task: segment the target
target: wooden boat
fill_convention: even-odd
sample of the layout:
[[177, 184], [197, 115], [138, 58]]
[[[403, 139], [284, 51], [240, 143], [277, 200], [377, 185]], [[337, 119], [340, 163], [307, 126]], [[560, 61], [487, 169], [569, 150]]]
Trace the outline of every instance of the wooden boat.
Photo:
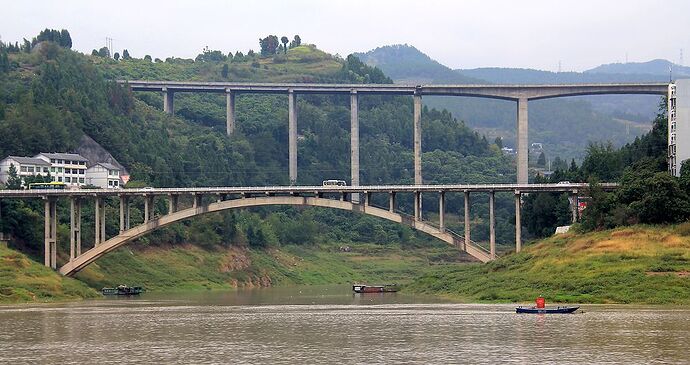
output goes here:
[[376, 293], [397, 292], [400, 288], [395, 284], [372, 285], [360, 284], [353, 284], [353, 291], [356, 293]]
[[562, 307], [553, 307], [549, 308], [547, 307], [543, 308], [531, 307], [516, 307], [516, 313], [521, 313], [542, 314], [555, 314], [559, 313], [563, 314], [572, 313], [579, 309], [579, 306], [566, 306]]
[[102, 288], [102, 295], [126, 295], [128, 296], [133, 295], [138, 295], [143, 292], [143, 288], [139, 286], [130, 287], [126, 285], [120, 285], [115, 288], [106, 287]]

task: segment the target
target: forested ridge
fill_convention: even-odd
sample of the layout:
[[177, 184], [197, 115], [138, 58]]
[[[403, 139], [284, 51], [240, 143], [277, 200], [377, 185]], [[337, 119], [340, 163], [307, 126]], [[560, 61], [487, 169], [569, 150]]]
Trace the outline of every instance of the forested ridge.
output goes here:
[[[214, 81], [391, 83], [390, 79], [377, 69], [364, 64], [352, 55], [345, 58], [328, 54], [311, 45], [293, 44], [267, 52], [226, 53], [205, 48], [194, 60], [170, 57], [164, 61], [133, 57], [127, 49], [112, 59], [105, 48], [86, 55], [69, 50], [72, 43], [43, 37], [40, 41], [0, 45], [0, 155], [30, 155], [47, 151], [73, 151], [85, 133], [107, 149], [131, 174], [131, 186], [226, 186], [287, 184], [287, 98], [279, 96], [258, 96], [242, 95], [237, 98], [237, 131], [231, 138], [225, 135], [225, 99], [220, 95], [176, 94], [174, 117], [161, 112], [162, 97], [154, 93], [133, 93], [115, 83], [113, 79], [155, 79]], [[309, 244], [321, 241], [419, 244], [428, 240], [407, 228], [366, 217], [322, 209], [267, 208], [205, 216], [164, 229], [140, 240], [146, 244], [194, 243], [207, 247], [230, 245], [272, 247], [284, 244]], [[515, 181], [515, 170], [510, 158], [502, 155], [497, 147], [445, 111], [423, 108], [423, 176], [427, 183], [482, 183]], [[361, 184], [411, 183], [413, 179], [412, 132], [412, 99], [403, 97], [367, 96], [360, 98]], [[349, 179], [349, 98], [338, 96], [298, 96], [298, 184], [320, 184], [323, 179]], [[42, 252], [42, 208], [39, 202], [7, 201], [3, 203], [3, 230], [13, 235], [13, 244], [35, 254]], [[499, 241], [508, 243], [514, 239], [513, 214], [510, 197], [498, 197], [497, 213]], [[473, 200], [473, 238], [480, 240], [488, 235], [486, 199]], [[447, 211], [453, 216], [462, 210], [462, 196], [448, 196]], [[84, 243], [92, 240], [90, 205], [84, 211]], [[114, 204], [107, 215], [109, 235], [116, 234], [117, 224]], [[63, 224], [58, 231], [62, 254], [67, 251], [68, 227]], [[428, 196], [423, 206], [431, 213], [437, 209], [436, 197]], [[400, 197], [401, 208], [411, 210], [411, 197]], [[67, 207], [59, 206], [60, 222], [67, 222]], [[449, 227], [457, 227], [461, 219], [450, 219]]]

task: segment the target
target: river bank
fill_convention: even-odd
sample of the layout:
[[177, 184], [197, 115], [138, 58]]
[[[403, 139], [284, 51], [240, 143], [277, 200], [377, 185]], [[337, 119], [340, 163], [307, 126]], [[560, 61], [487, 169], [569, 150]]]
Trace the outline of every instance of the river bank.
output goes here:
[[398, 245], [360, 244], [326, 244], [303, 246], [296, 245], [270, 249], [256, 249], [234, 246], [212, 249], [205, 249], [192, 244], [170, 246], [124, 247], [105, 256], [78, 273], [74, 279], [63, 277], [17, 251], [5, 248], [1, 251], [0, 270], [0, 303], [40, 302], [98, 297], [99, 288], [123, 284], [143, 286], [150, 292], [162, 292], [198, 290], [224, 290], [244, 288], [297, 285], [350, 284], [354, 282], [384, 282], [407, 283], [431, 268], [454, 265], [468, 261], [469, 257], [442, 242], [424, 247], [402, 247]]
[[47, 302], [93, 298], [100, 296], [98, 292], [79, 280], [65, 277], [37, 262], [32, 260], [24, 254], [0, 245], [0, 303]]
[[488, 264], [474, 264], [440, 268], [424, 275], [408, 285], [405, 289], [414, 292], [447, 297], [468, 302], [531, 302], [539, 295], [543, 295], [552, 302], [573, 303], [599, 303], [690, 304], [690, 231], [686, 224], [679, 226], [636, 226], [580, 235], [573, 233], [555, 236], [525, 247], [521, 253], [508, 255]]

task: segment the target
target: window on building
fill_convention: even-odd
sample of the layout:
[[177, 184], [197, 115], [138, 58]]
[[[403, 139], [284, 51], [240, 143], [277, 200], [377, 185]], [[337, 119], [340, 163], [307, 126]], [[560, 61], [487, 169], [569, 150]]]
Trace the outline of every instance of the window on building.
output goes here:
[[61, 167], [59, 167], [58, 170], [59, 173], [63, 173], [63, 168]]
[[62, 177], [58, 177], [57, 180], [58, 178], [58, 182], [62, 182]]
[[20, 171], [23, 172], [27, 172], [28, 170], [27, 166], [21, 166]]
[[52, 181], [56, 181], [56, 176], [52, 176]]
[[114, 182], [113, 180], [113, 186], [116, 187], [120, 184], [119, 183], [116, 179]]
[[79, 178], [79, 183], [82, 183], [82, 185], [85, 181], [85, 179], [83, 178]]
[[27, 168], [27, 172], [33, 173], [34, 171], [34, 167], [32, 166], [28, 166]]
[[108, 183], [109, 186], [113, 186], [113, 181], [111, 180], [109, 180]]
[[64, 160], [58, 160], [59, 165], [60, 164], [64, 164]]
[[66, 183], [70, 183], [71, 181], [70, 177], [65, 177], [65, 181]]
[[55, 167], [51, 167], [50, 169], [51, 170], [49, 171], [54, 173], [56, 170], [56, 168]]
[[71, 169], [67, 168], [65, 168], [65, 172], [66, 174], [70, 174], [71, 173]]
[[79, 169], [79, 174], [84, 175], [85, 174], [85, 170], [81, 169], [80, 171]]
[[44, 173], [48, 173], [49, 171], [48, 167], [44, 167], [43, 170]]

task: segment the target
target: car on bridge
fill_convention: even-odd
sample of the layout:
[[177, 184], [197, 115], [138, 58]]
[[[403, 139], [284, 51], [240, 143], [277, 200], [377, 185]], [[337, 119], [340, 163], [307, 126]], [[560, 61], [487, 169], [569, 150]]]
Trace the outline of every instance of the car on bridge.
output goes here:
[[324, 180], [322, 183], [323, 186], [345, 186], [347, 185], [345, 181], [343, 180], [336, 180], [332, 179], [330, 180]]

